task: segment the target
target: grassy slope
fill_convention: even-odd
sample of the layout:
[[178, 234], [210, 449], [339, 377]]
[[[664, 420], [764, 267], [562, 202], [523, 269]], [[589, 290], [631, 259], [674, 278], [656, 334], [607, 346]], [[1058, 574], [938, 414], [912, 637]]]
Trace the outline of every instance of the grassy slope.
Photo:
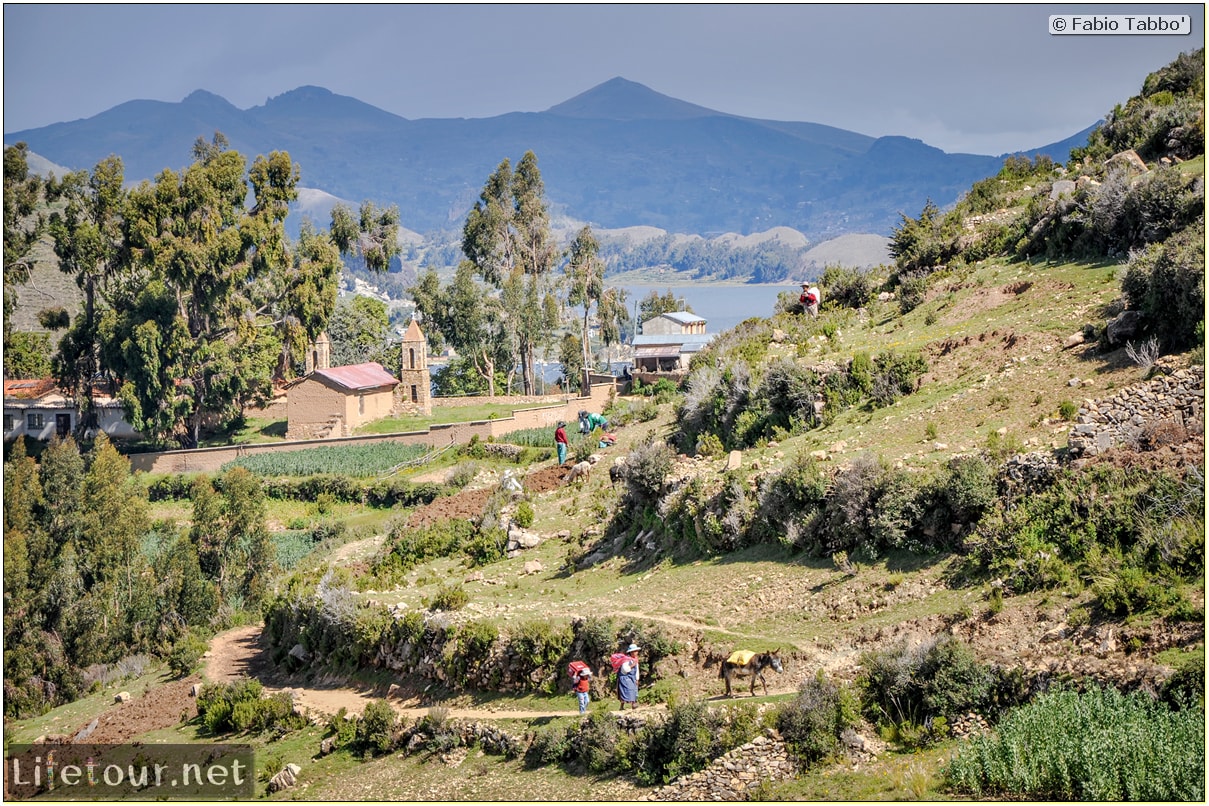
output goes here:
[[[1141, 378], [1121, 353], [1101, 354], [1090, 348], [1061, 349], [1065, 337], [1102, 318], [1102, 307], [1119, 294], [1119, 266], [1071, 264], [1053, 266], [988, 262], [960, 280], [951, 277], [934, 288], [926, 303], [902, 317], [892, 303], [873, 304], [866, 319], [844, 311], [823, 316], [840, 325], [834, 339], [813, 339], [802, 352], [807, 360], [845, 360], [858, 350], [874, 354], [890, 349], [929, 351], [930, 370], [920, 390], [887, 410], [845, 412], [828, 428], [744, 453], [745, 468], [775, 469], [796, 451], [828, 450], [837, 463], [867, 451], [922, 468], [958, 452], [976, 450], [999, 428], [1036, 450], [1063, 446], [1069, 426], [1056, 415], [1060, 401], [1104, 396]], [[948, 559], [895, 556], [850, 578], [833, 569], [831, 562], [791, 557], [771, 545], [681, 564], [631, 565], [621, 556], [571, 575], [558, 570], [585, 530], [592, 532], [618, 501], [601, 472], [583, 488], [564, 488], [536, 496], [536, 530], [546, 534], [570, 529], [569, 541], [549, 540], [526, 556], [484, 568], [488, 583], [467, 584], [471, 602], [458, 618], [493, 618], [503, 626], [545, 617], [561, 624], [576, 615], [633, 613], [710, 648], [786, 646], [802, 658], [786, 688], [831, 662], [854, 660], [853, 635], [891, 629], [907, 621], [985, 609], [982, 590], [948, 588], [940, 581]], [[304, 763], [306, 788], [292, 794], [306, 798], [594, 799], [637, 790], [624, 781], [571, 776], [556, 770], [529, 771], [473, 750], [463, 761], [394, 757], [358, 764], [343, 756], [312, 759], [318, 734], [313, 730], [267, 747], [263, 755], [284, 754]], [[940, 798], [938, 766], [956, 745], [952, 744], [910, 757], [891, 753], [863, 766], [844, 761], [768, 790], [770, 798], [863, 799]], [[414, 569], [405, 588], [362, 596], [417, 607], [440, 586], [467, 573], [450, 559]], [[672, 410], [666, 407], [657, 421], [623, 429], [616, 455], [650, 434], [670, 433]], [[1056, 604], [1045, 597], [1009, 598], [1003, 613], [1027, 620]], [[709, 676], [690, 669], [686, 693], [715, 697]], [[514, 706], [565, 708], [560, 698], [529, 697]], [[522, 576], [521, 563], [534, 557], [543, 561], [546, 573]], [[697, 463], [697, 472], [719, 473], [721, 461]], [[381, 531], [384, 518], [365, 521], [370, 531]], [[945, 355], [934, 348], [948, 339], [955, 346]]]

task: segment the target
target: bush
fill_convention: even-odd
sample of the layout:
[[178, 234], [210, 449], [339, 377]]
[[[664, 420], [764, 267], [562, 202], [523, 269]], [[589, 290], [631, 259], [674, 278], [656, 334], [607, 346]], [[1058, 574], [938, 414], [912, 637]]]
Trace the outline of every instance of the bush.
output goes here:
[[1204, 320], [1205, 233], [1203, 218], [1172, 238], [1131, 256], [1121, 287], [1132, 307], [1143, 312], [1146, 331], [1157, 336], [1166, 350], [1177, 351], [1198, 344], [1198, 327]]
[[429, 604], [430, 609], [437, 611], [453, 611], [460, 610], [469, 603], [469, 594], [459, 585], [447, 585], [439, 589], [433, 596]]
[[174, 643], [167, 659], [167, 663], [171, 672], [178, 678], [186, 677], [197, 669], [204, 653], [208, 650], [208, 643], [195, 633], [190, 631], [178, 638]]
[[976, 662], [972, 652], [964, 645], [944, 634], [913, 647], [905, 643], [888, 649], [866, 653], [861, 660], [863, 671], [858, 679], [866, 715], [881, 725], [896, 727], [926, 726], [936, 717], [949, 721], [970, 711], [980, 711], [989, 701], [994, 678], [990, 669]]
[[789, 749], [804, 767], [828, 758], [837, 750], [841, 733], [859, 722], [859, 706], [854, 695], [841, 686], [827, 680], [820, 669], [816, 676], [803, 683], [796, 698], [780, 707], [776, 713], [776, 726], [784, 738]]
[[366, 704], [364, 711], [356, 727], [356, 744], [362, 748], [384, 753], [392, 749], [397, 716], [392, 707], [384, 700], [373, 700]]
[[518, 505], [513, 519], [517, 524], [523, 528], [528, 528], [532, 526], [535, 518], [535, 512], [531, 503], [523, 500]]
[[661, 495], [665, 481], [671, 470], [675, 454], [667, 445], [657, 442], [649, 442], [636, 447], [628, 455], [625, 463], [627, 484], [630, 495], [639, 503], [652, 503], [658, 500]]
[[1008, 713], [993, 734], [974, 737], [943, 770], [947, 784], [959, 792], [1010, 799], [1057, 801], [1205, 801], [1205, 736], [1203, 711], [1193, 708], [1173, 712], [1143, 692], [1124, 695], [1113, 689], [1101, 689], [1093, 685], [1087, 692], [1061, 691], [1043, 694], [1032, 703]]
[[754, 720], [743, 720], [746, 729], [736, 731], [728, 730], [732, 711], [724, 708], [711, 710], [705, 702], [695, 701], [673, 706], [669, 711], [667, 719], [661, 722], [648, 722], [627, 749], [622, 764], [633, 771], [638, 782], [649, 785], [666, 783], [677, 777], [703, 769], [714, 759], [754, 737], [756, 730]]

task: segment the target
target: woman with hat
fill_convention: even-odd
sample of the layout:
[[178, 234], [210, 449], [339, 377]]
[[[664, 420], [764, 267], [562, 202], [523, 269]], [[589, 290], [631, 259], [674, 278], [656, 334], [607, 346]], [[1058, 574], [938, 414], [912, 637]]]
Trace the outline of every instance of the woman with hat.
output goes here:
[[630, 656], [630, 660], [624, 661], [618, 671], [618, 695], [621, 702], [620, 710], [624, 710], [627, 703], [631, 705], [631, 710], [636, 709], [638, 696], [639, 666], [638, 655], [640, 648], [635, 644], [631, 643], [625, 652]]

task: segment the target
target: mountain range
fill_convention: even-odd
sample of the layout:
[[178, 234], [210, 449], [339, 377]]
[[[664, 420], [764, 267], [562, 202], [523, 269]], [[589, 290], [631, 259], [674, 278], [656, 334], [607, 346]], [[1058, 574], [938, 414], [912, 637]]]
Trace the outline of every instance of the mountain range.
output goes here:
[[[942, 207], [955, 201], [974, 182], [998, 171], [1006, 155], [949, 154], [915, 139], [897, 136], [874, 137], [815, 123], [760, 120], [720, 112], [672, 98], [622, 78], [614, 78], [543, 112], [506, 114], [482, 119], [407, 119], [316, 86], [302, 86], [244, 111], [208, 91], [197, 90], [178, 103], [134, 99], [89, 118], [4, 134], [6, 145], [22, 141], [43, 158], [72, 170], [89, 169], [112, 153], [122, 157], [128, 181], [150, 179], [164, 169], [187, 166], [195, 139], [223, 132], [232, 147], [249, 157], [285, 149], [300, 166], [303, 185], [357, 205], [363, 200], [399, 205], [402, 227], [419, 232], [456, 231], [490, 175], [505, 157], [515, 163], [527, 149], [536, 153], [552, 214], [610, 229], [641, 225], [707, 236], [728, 232], [750, 234], [785, 225], [817, 243], [849, 232], [888, 235], [903, 214], [916, 215], [928, 199]], [[1094, 125], [1063, 141], [1017, 153], [1044, 154], [1065, 162], [1071, 148], [1084, 144]]]

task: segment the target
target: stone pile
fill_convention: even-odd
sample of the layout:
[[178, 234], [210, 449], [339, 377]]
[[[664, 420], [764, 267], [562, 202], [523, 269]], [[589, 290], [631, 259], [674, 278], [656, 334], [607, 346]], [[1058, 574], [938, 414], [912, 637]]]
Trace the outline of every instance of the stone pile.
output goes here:
[[779, 780], [793, 777], [796, 770], [783, 741], [773, 736], [761, 736], [715, 760], [704, 770], [677, 779], [652, 793], [642, 796], [638, 800], [663, 802], [676, 801], [745, 801], [765, 781]]
[[1195, 366], [1179, 369], [1126, 389], [1106, 401], [1086, 400], [1079, 410], [1078, 420], [1068, 439], [1068, 445], [1074, 455], [1093, 455], [1113, 447], [1138, 445], [1148, 429], [1167, 423], [1174, 423], [1192, 433], [1204, 433], [1204, 366]]

